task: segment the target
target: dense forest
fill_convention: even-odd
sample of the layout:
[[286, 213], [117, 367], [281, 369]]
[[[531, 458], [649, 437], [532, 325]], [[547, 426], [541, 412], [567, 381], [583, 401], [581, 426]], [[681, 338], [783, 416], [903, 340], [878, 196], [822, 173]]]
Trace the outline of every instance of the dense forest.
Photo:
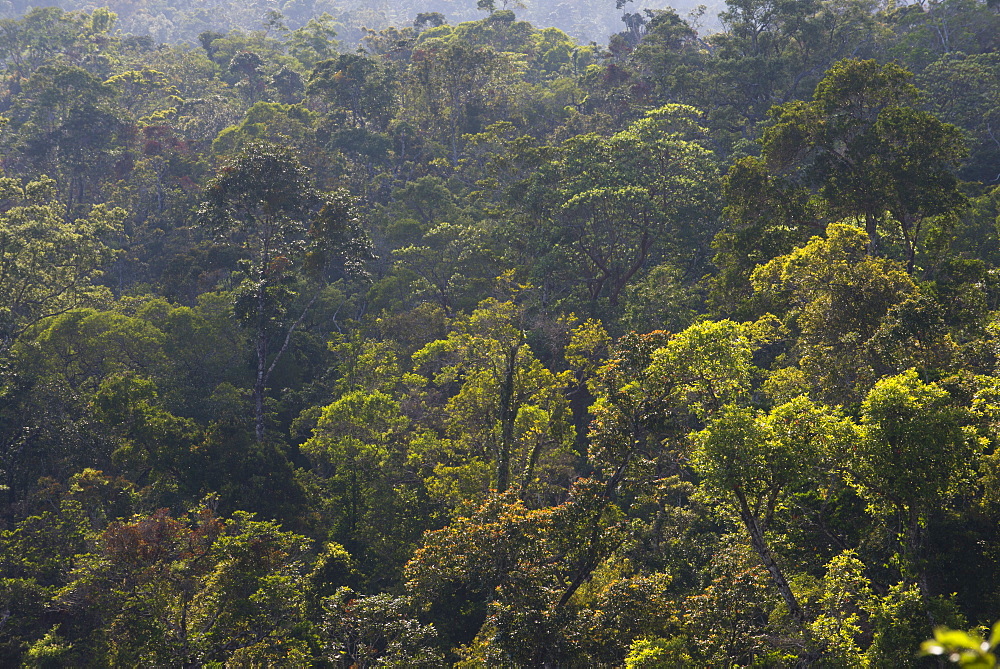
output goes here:
[[[1000, 11], [996, 0], [726, 0], [710, 33], [706, 12], [603, 7], [623, 21], [600, 45], [542, 22], [591, 12], [590, 3], [506, 3], [394, 5], [392, 26], [306, 0], [270, 3], [122, 1], [110, 8], [3, 6], [0, 44], [0, 667], [942, 667], [919, 649], [939, 626], [985, 634], [1000, 614]], [[938, 655], [974, 639], [939, 633]]]

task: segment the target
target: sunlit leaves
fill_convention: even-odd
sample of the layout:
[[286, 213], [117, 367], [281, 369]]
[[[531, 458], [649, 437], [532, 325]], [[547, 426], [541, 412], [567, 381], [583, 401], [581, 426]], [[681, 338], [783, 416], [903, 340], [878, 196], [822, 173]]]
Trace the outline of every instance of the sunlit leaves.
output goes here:
[[776, 319], [769, 317], [755, 323], [742, 324], [731, 321], [707, 321], [692, 326], [670, 339], [663, 348], [653, 352], [649, 370], [654, 376], [655, 382], [667, 391], [673, 400], [702, 418], [730, 403], [741, 401], [749, 390], [755, 370], [752, 360], [753, 353], [776, 336], [780, 327]]
[[924, 383], [912, 369], [899, 375], [879, 380], [862, 404], [862, 423], [865, 433], [857, 448], [859, 463], [857, 481], [863, 492], [876, 507], [887, 505], [918, 514], [925, 513], [943, 502], [952, 485], [961, 480], [978, 451], [976, 439], [965, 426], [969, 419], [966, 410], [955, 404], [947, 391], [933, 383]]
[[985, 640], [974, 632], [967, 632], [940, 627], [935, 630], [933, 639], [921, 643], [922, 654], [929, 655], [945, 656], [952, 662], [971, 669], [994, 669], [997, 665], [996, 651], [1000, 644], [1000, 622], [994, 624], [989, 640]]
[[827, 230], [826, 238], [814, 237], [805, 245], [758, 267], [750, 277], [755, 291], [770, 303], [776, 311], [794, 324], [798, 335], [794, 350], [799, 357], [801, 369], [821, 393], [835, 401], [852, 399], [875, 379], [865, 358], [871, 354], [866, 343], [872, 338], [890, 310], [917, 292], [915, 283], [898, 264], [886, 259], [866, 257], [866, 234], [859, 228], [842, 224], [832, 224]]
[[0, 193], [9, 204], [0, 215], [0, 326], [0, 339], [8, 346], [29, 326], [47, 317], [74, 307], [102, 301], [108, 298], [107, 289], [96, 284], [105, 266], [114, 256], [113, 243], [120, 231], [125, 212], [120, 209], [96, 205], [87, 217], [67, 221], [65, 209], [56, 202], [55, 182], [44, 177], [24, 183], [14, 178], [0, 179]]

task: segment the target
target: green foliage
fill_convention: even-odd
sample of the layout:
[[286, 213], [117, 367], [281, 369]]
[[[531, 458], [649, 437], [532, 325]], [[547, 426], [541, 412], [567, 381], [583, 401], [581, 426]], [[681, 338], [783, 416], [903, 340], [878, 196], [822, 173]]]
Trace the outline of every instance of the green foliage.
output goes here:
[[250, 108], [240, 125], [227, 128], [220, 133], [213, 142], [213, 152], [220, 154], [233, 154], [253, 143], [268, 142], [296, 147], [301, 151], [312, 149], [312, 137], [314, 133], [315, 115], [299, 105], [285, 105], [278, 103], [258, 102]]
[[685, 406], [701, 418], [705, 418], [725, 405], [743, 399], [749, 390], [753, 372], [752, 353], [773, 336], [778, 324], [772, 317], [755, 324], [740, 324], [730, 321], [706, 322], [693, 325], [669, 340], [664, 347], [652, 353], [650, 371], [664, 384], [672, 399], [680, 405]]
[[880, 235], [888, 233], [902, 240], [908, 271], [913, 272], [925, 230], [924, 219], [953, 212], [965, 203], [953, 173], [966, 153], [961, 131], [928, 113], [913, 108], [919, 94], [909, 80], [913, 75], [897, 65], [850, 59], [836, 62], [816, 88], [812, 102], [794, 102], [772, 109], [773, 124], [762, 137], [764, 155], [772, 168], [798, 175], [800, 180], [816, 187], [836, 217], [855, 217], [864, 221], [872, 255], [881, 253]]
[[566, 140], [535, 174], [513, 188], [514, 197], [528, 196], [529, 216], [545, 216], [546, 235], [539, 243], [551, 246], [539, 251], [560, 264], [572, 263], [574, 271], [572, 279], [587, 301], [582, 304], [595, 314], [599, 304], [617, 308], [626, 288], [656, 261], [698, 252], [710, 241], [715, 202], [716, 167], [712, 153], [703, 144], [698, 110], [680, 105], [670, 105], [651, 111], [624, 130], [607, 138], [592, 133]]
[[[486, 618], [475, 639], [463, 652], [468, 661], [494, 663], [510, 657], [523, 664], [547, 657], [555, 661], [580, 658], [579, 626], [582, 622], [572, 603], [573, 597], [602, 561], [610, 557], [622, 540], [619, 511], [602, 500], [601, 486], [597, 481], [578, 480], [565, 504], [530, 511], [510, 494], [493, 496], [469, 517], [462, 517], [445, 529], [430, 533], [407, 567], [408, 587], [418, 603], [428, 606], [448, 602], [463, 590], [477, 600], [487, 599]], [[468, 625], [476, 618], [458, 621]]]
[[[522, 498], [532, 495], [546, 496], [568, 462], [574, 435], [569, 420], [569, 409], [563, 390], [570, 380], [569, 372], [555, 373], [543, 365], [527, 345], [519, 321], [524, 316], [514, 303], [487, 300], [466, 319], [458, 323], [448, 338], [432, 342], [413, 355], [415, 365], [434, 386], [443, 390], [454, 385], [443, 408], [444, 427], [457, 447], [456, 461], [440, 464], [459, 465], [465, 460], [492, 462], [496, 470], [489, 487], [503, 493], [509, 488], [518, 489]], [[448, 473], [452, 476], [461, 473], [460, 467]]]
[[868, 619], [875, 601], [870, 582], [864, 575], [865, 566], [853, 551], [845, 551], [835, 557], [828, 563], [823, 581], [823, 592], [819, 601], [821, 611], [810, 625], [810, 630], [826, 647], [827, 655], [835, 666], [865, 666], [866, 662], [861, 646], [861, 640], [864, 633], [862, 626]]
[[[282, 5], [136, 1], [98, 10], [30, 9], [11, 0], [0, 11], [0, 221], [0, 666], [762, 666], [900, 667], [956, 658], [987, 665], [996, 645], [974, 636], [1000, 605], [1000, 431], [997, 213], [997, 2], [951, 0], [911, 5], [860, 0], [726, 0], [714, 25], [706, 9], [616, 11], [576, 1], [417, 7], [410, 1], [377, 10], [326, 0], [292, 0]], [[974, 631], [937, 633], [938, 658], [918, 658], [917, 647], [938, 624]], [[609, 15], [623, 31], [605, 39]], [[551, 14], [559, 27], [527, 22]]]
[[929, 619], [954, 627], [963, 626], [965, 621], [957, 611], [954, 602], [945, 597], [939, 597], [929, 602], [924, 601], [916, 586], [909, 586], [899, 583], [890, 587], [888, 592], [874, 607], [872, 624], [873, 640], [866, 653], [872, 667], [890, 667], [898, 664], [901, 657], [915, 658], [919, 655], [921, 640], [927, 636]]
[[858, 473], [859, 483], [873, 503], [884, 502], [916, 512], [939, 504], [957, 482], [962, 480], [978, 451], [976, 438], [962, 424], [968, 419], [962, 408], [954, 406], [948, 393], [936, 384], [925, 384], [912, 369], [900, 375], [880, 380], [862, 403], [862, 423], [865, 433], [856, 450], [862, 467]]
[[298, 269], [306, 278], [322, 283], [334, 275], [356, 270], [365, 257], [366, 244], [354, 213], [350, 196], [343, 192], [321, 194], [314, 191], [304, 168], [289, 151], [262, 144], [252, 144], [220, 172], [210, 185], [199, 213], [202, 224], [240, 247], [247, 256], [243, 280], [235, 291], [234, 312], [241, 325], [253, 332], [257, 366], [253, 387], [256, 438], [260, 441], [264, 436], [264, 394], [272, 372], [288, 346], [291, 336], [320, 294], [314, 294], [296, 320], [291, 320], [289, 312], [294, 293], [290, 289]]
[[81, 556], [68, 584], [55, 597], [69, 609], [89, 612], [77, 625], [106, 627], [110, 634], [96, 634], [86, 640], [87, 647], [73, 648], [78, 659], [104, 658], [109, 663], [189, 662], [196, 657], [213, 658], [225, 654], [260, 661], [277, 661], [301, 653], [305, 645], [299, 640], [302, 599], [301, 557], [308, 544], [306, 538], [282, 531], [273, 523], [255, 520], [250, 514], [238, 512], [226, 520], [220, 519], [205, 507], [175, 519], [165, 511], [112, 523], [98, 536], [94, 552]]
[[95, 206], [84, 219], [68, 220], [65, 209], [56, 200], [55, 181], [44, 177], [23, 183], [17, 179], [6, 177], [0, 181], [0, 195], [7, 204], [0, 216], [0, 291], [0, 321], [4, 331], [0, 339], [6, 349], [31, 326], [48, 317], [88, 303], [99, 303], [109, 297], [107, 290], [97, 282], [104, 269], [114, 256], [113, 244], [125, 216], [123, 209]]
[[655, 638], [656, 639], [640, 639], [633, 642], [625, 659], [627, 669], [652, 669], [672, 667], [683, 667], [692, 666], [691, 658], [685, 648], [684, 640]]
[[362, 128], [372, 125], [374, 130], [384, 129], [394, 111], [393, 84], [390, 74], [375, 61], [357, 54], [343, 54], [335, 58], [317, 63], [309, 77], [308, 93], [321, 99], [332, 107], [346, 113], [350, 123]]
[[932, 110], [944, 120], [962, 128], [977, 139], [970, 144], [971, 155], [961, 173], [968, 178], [987, 181], [996, 175], [989, 174], [989, 163], [997, 150], [997, 145], [990, 138], [990, 134], [996, 126], [995, 114], [998, 107], [997, 101], [1000, 90], [995, 84], [996, 78], [992, 75], [1000, 65], [1000, 59], [996, 53], [971, 54], [958, 52], [945, 54], [926, 68], [917, 77], [918, 84], [927, 90], [927, 96]]
[[1000, 623], [996, 623], [989, 640], [985, 640], [976, 633], [968, 633], [958, 630], [953, 630], [942, 627], [935, 630], [933, 639], [921, 643], [921, 653], [927, 655], [947, 656], [950, 661], [964, 667], [969, 667], [975, 669], [992, 669], [997, 666], [997, 659], [994, 651], [1000, 643]]
[[325, 12], [318, 16], [311, 18], [301, 27], [289, 32], [285, 37], [285, 43], [288, 54], [295, 58], [306, 71], [312, 70], [319, 62], [324, 61], [332, 57], [339, 45], [335, 38], [337, 34], [338, 24], [335, 18]]
[[342, 667], [375, 665], [385, 666], [430, 667], [441, 666], [443, 658], [434, 646], [436, 635], [433, 625], [424, 625], [412, 616], [412, 605], [409, 598], [383, 594], [368, 596], [359, 596], [345, 586], [325, 600], [326, 615], [322, 630], [326, 648], [325, 657], [336, 666]]
[[856, 401], [859, 393], [873, 382], [867, 357], [871, 351], [867, 342], [877, 334], [877, 330], [892, 308], [917, 292], [914, 281], [895, 263], [886, 259], [867, 257], [865, 233], [858, 227], [832, 223], [825, 238], [814, 237], [807, 244], [756, 268], [751, 277], [755, 291], [795, 326], [796, 336], [793, 350], [801, 368], [815, 388], [835, 401]]
[[489, 247], [489, 238], [481, 226], [465, 223], [440, 222], [425, 232], [419, 242], [395, 250], [393, 255], [397, 260], [397, 268], [417, 275], [409, 284], [418, 297], [429, 297], [438, 303], [449, 315], [455, 308], [469, 308], [486, 286], [495, 282], [498, 267], [495, 251]]
[[765, 415], [751, 409], [726, 405], [711, 419], [706, 430], [694, 436], [698, 447], [691, 459], [695, 468], [713, 488], [723, 492], [737, 488], [751, 501], [756, 515], [769, 520], [785, 496], [795, 490], [812, 484], [819, 475], [833, 464], [844, 447], [857, 437], [851, 425], [838, 416], [800, 396]]

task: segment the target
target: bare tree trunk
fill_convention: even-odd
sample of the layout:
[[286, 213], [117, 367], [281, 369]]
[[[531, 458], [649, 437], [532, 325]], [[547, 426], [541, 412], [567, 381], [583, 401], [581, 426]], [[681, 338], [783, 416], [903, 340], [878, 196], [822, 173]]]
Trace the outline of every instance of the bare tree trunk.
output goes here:
[[264, 395], [266, 383], [266, 364], [267, 350], [266, 335], [262, 329], [258, 331], [256, 344], [257, 366], [253, 395], [255, 418], [255, 435], [258, 442], [262, 441], [264, 436]]
[[[255, 435], [258, 442], [262, 441], [264, 436], [264, 399], [267, 383], [271, 374], [288, 347], [292, 336], [318, 298], [322, 289], [320, 289], [312, 297], [297, 319], [288, 329], [281, 347], [277, 352], [269, 365], [267, 365], [268, 348], [263, 316], [258, 325], [256, 348], [257, 356], [257, 371], [254, 388], [255, 426]], [[258, 293], [258, 308], [263, 312], [265, 295], [263, 284]]]
[[757, 519], [752, 512], [741, 488], [737, 487], [734, 491], [739, 501], [740, 514], [750, 536], [752, 546], [769, 572], [776, 587], [788, 607], [789, 611], [796, 623], [804, 627], [806, 620], [805, 614], [798, 602], [782, 572], [773, 557], [767, 545]]

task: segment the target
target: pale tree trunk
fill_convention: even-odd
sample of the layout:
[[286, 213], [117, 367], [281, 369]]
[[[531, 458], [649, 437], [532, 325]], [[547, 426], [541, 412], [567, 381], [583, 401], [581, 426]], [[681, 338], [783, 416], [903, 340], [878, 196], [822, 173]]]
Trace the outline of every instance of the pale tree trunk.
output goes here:
[[741, 488], [737, 487], [734, 491], [739, 502], [740, 514], [750, 536], [752, 546], [771, 576], [772, 580], [797, 624], [803, 627], [807, 621], [804, 613], [781, 570], [768, 547], [765, 540], [757, 518], [752, 512]]
[[[265, 322], [262, 315], [258, 325], [256, 346], [257, 360], [257, 368], [253, 394], [255, 417], [255, 437], [258, 442], [263, 441], [265, 429], [264, 416], [266, 387], [270, 376], [279, 361], [288, 348], [292, 336], [312, 307], [320, 294], [321, 288], [312, 297], [297, 319], [288, 329], [281, 347], [277, 352], [269, 365], [267, 363], [268, 351], [267, 338], [264, 326]], [[263, 284], [258, 293], [258, 307], [263, 315], [264, 297], [264, 289]]]
[[255, 424], [255, 435], [258, 442], [263, 441], [264, 433], [264, 396], [267, 378], [267, 362], [268, 350], [266, 330], [265, 304], [266, 300], [266, 284], [262, 279], [257, 290], [257, 296], [258, 320], [255, 347], [257, 359], [257, 365], [253, 393]]

